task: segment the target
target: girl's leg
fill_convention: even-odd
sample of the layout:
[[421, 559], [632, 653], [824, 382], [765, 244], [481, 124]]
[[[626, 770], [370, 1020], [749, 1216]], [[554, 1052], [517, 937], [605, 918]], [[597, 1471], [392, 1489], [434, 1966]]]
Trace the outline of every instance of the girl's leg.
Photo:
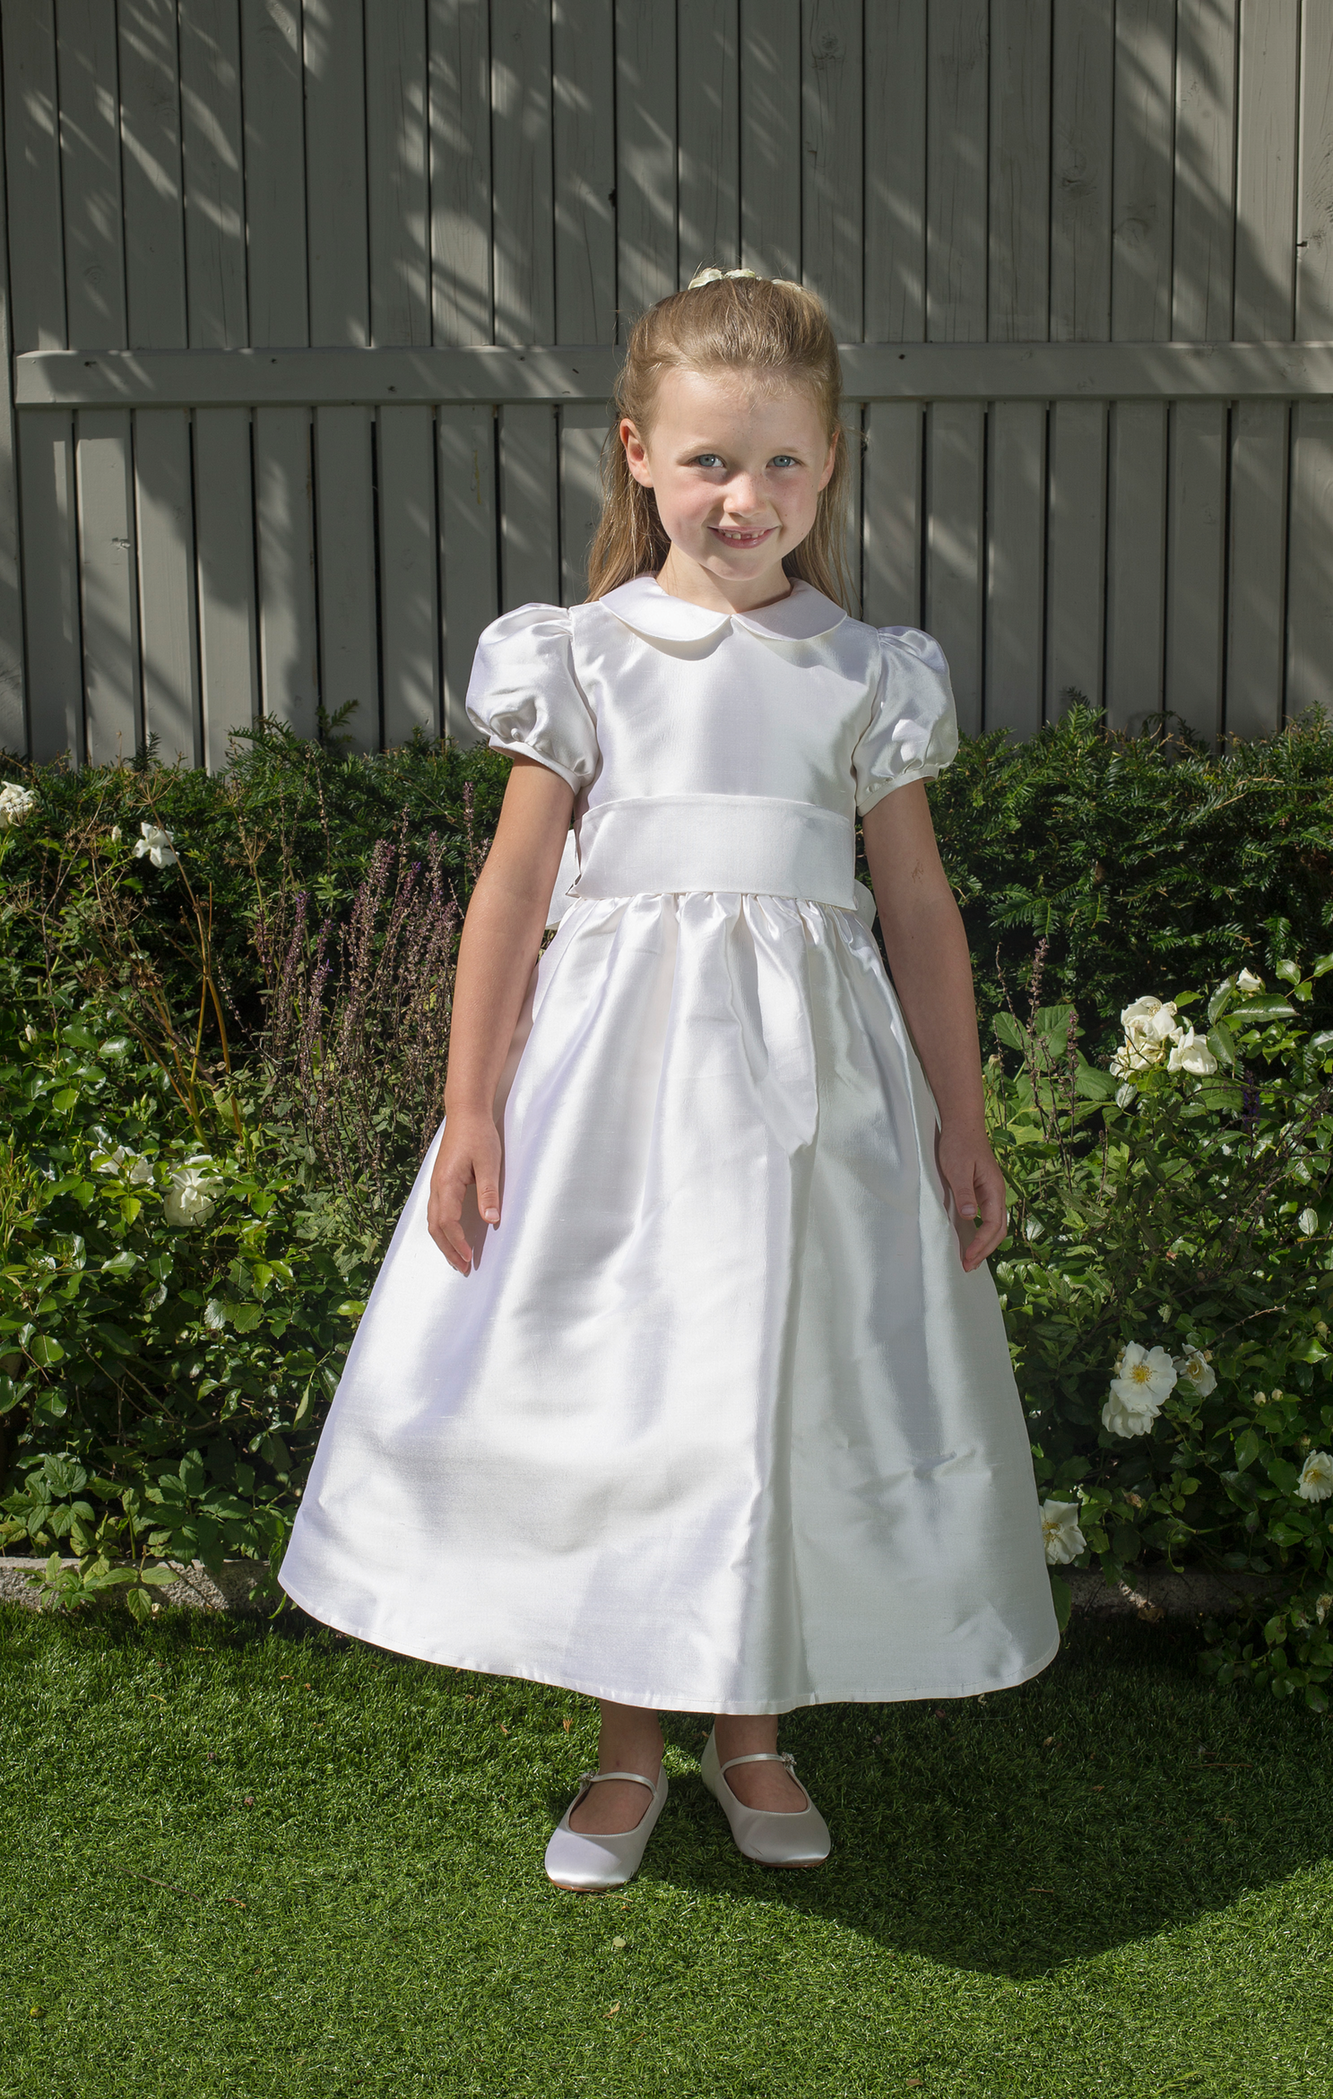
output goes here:
[[[602, 1700], [598, 1766], [600, 1770], [630, 1770], [655, 1783], [661, 1766], [663, 1742], [657, 1716], [654, 1711]], [[570, 1828], [581, 1834], [615, 1834], [635, 1828], [652, 1802], [645, 1788], [627, 1781], [610, 1781], [593, 1787], [570, 1819]]]
[[[806, 1797], [782, 1763], [769, 1762], [737, 1766], [726, 1774], [727, 1783], [737, 1798], [748, 1808], [766, 1812], [800, 1812], [806, 1807]], [[778, 1717], [771, 1715], [753, 1716], [717, 1715], [714, 1732], [719, 1762], [725, 1764], [730, 1758], [777, 1751]]]

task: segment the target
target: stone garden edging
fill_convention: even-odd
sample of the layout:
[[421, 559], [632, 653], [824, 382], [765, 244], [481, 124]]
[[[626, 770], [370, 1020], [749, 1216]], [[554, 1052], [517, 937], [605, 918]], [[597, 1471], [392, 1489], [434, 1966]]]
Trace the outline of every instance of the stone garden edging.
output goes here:
[[[1247, 1595], [1263, 1594], [1272, 1584], [1272, 1577], [1216, 1573], [1193, 1567], [1182, 1572], [1163, 1567], [1138, 1570], [1133, 1584], [1108, 1585], [1098, 1568], [1058, 1570], [1071, 1585], [1074, 1611], [1096, 1617], [1135, 1616], [1144, 1621], [1232, 1613]], [[167, 1563], [178, 1567], [180, 1578], [154, 1592], [160, 1604], [234, 1613], [272, 1613], [273, 1604], [257, 1594], [261, 1564], [251, 1560], [226, 1561], [219, 1575], [212, 1574], [200, 1563]], [[41, 1557], [0, 1557], [0, 1602], [41, 1609], [46, 1601], [32, 1580], [49, 1563]], [[78, 1562], [68, 1557], [60, 1565], [73, 1568]], [[117, 1591], [111, 1590], [106, 1600], [115, 1602]]]

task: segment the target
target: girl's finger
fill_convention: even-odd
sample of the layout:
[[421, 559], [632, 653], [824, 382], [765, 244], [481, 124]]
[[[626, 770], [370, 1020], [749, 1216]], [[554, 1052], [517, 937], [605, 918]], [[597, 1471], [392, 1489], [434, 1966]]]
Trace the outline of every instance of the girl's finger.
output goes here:
[[498, 1180], [488, 1175], [484, 1177], [479, 1175], [476, 1184], [478, 1209], [484, 1222], [491, 1225], [498, 1225], [500, 1217]]

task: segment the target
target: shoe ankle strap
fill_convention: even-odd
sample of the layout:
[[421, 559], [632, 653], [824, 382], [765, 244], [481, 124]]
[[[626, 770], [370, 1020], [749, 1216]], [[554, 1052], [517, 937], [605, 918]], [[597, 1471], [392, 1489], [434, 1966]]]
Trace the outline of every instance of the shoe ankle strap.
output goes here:
[[590, 1785], [611, 1780], [623, 1780], [636, 1782], [644, 1786], [651, 1792], [656, 1793], [656, 1782], [650, 1781], [640, 1773], [626, 1770], [614, 1770], [603, 1772], [581, 1774], [581, 1783]]
[[750, 1764], [761, 1761], [776, 1761], [785, 1765], [790, 1773], [794, 1774], [794, 1759], [790, 1753], [764, 1752], [735, 1757], [720, 1765], [720, 1770], [724, 1773], [734, 1767], [743, 1764]]

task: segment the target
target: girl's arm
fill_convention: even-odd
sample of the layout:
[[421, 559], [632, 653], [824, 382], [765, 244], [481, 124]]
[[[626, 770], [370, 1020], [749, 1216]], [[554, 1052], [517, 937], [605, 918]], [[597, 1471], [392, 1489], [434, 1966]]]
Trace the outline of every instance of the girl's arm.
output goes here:
[[1006, 1224], [1004, 1181], [985, 1132], [980, 1053], [969, 954], [962, 920], [938, 854], [924, 782], [916, 781], [885, 795], [863, 818], [863, 834], [887, 956], [906, 1021], [940, 1111], [939, 1164], [965, 1228], [979, 1212], [982, 1225], [961, 1253], [964, 1269], [974, 1270], [1004, 1237]]
[[485, 1224], [498, 1225], [501, 1142], [494, 1114], [495, 1095], [542, 938], [573, 803], [572, 791], [559, 776], [535, 760], [520, 756], [514, 760], [495, 837], [473, 892], [461, 937], [453, 1005], [445, 1095], [446, 1125], [432, 1173], [427, 1218], [430, 1234], [454, 1269], [468, 1275], [474, 1253], [462, 1220], [467, 1189], [475, 1186], [478, 1213]]

